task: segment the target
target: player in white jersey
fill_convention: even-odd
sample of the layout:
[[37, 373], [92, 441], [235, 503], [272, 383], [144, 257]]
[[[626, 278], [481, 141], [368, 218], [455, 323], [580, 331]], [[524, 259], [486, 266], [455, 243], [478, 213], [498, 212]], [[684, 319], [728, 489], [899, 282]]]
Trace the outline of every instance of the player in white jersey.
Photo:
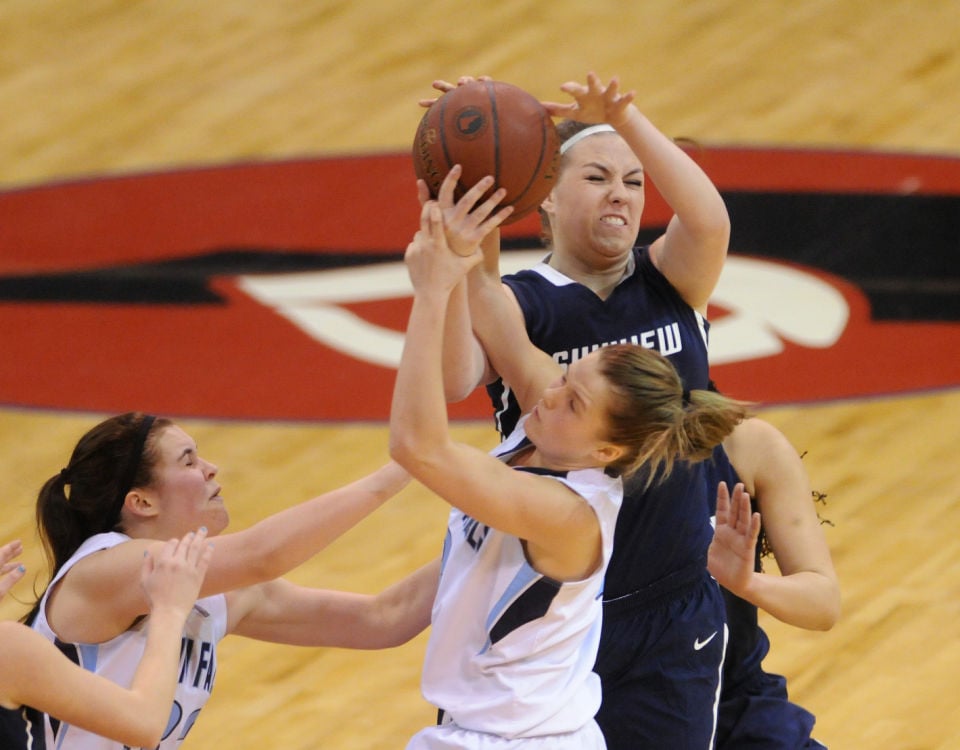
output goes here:
[[[158, 557], [145, 556], [140, 579], [151, 604], [150, 614], [138, 629], [137, 653], [127, 663], [119, 685], [69, 662], [58, 648], [19, 622], [0, 622], [0, 747], [9, 750], [43, 750], [47, 745], [41, 710], [74, 727], [108, 736], [127, 745], [155, 747], [166, 725], [179, 673], [177, 658], [185, 622], [191, 612], [212, 553], [204, 528], [165, 543]], [[0, 546], [0, 599], [26, 570], [9, 562], [23, 549], [17, 541]], [[95, 645], [88, 653], [97, 653]]]
[[[475, 521], [455, 508], [451, 510], [443, 557], [443, 571], [432, 620], [432, 630], [423, 671], [423, 694], [428, 701], [442, 708], [446, 719], [465, 729], [507, 737], [524, 737], [575, 733], [590, 724], [600, 704], [600, 679], [592, 670], [600, 635], [599, 622], [603, 573], [611, 553], [614, 527], [622, 496], [622, 482], [595, 468], [566, 472], [544, 473], [582, 497], [594, 512], [600, 524], [602, 557], [599, 566], [578, 581], [557, 581], [538, 572], [526, 558], [522, 539]], [[521, 422], [510, 438], [493, 452], [504, 461], [530, 446]]]
[[[616, 77], [605, 83], [591, 72], [584, 83], [569, 82], [560, 87], [575, 100], [569, 104], [543, 102], [559, 123], [561, 161], [551, 192], [540, 206], [542, 239], [549, 254], [536, 268], [504, 277], [504, 292], [511, 303], [516, 325], [525, 325], [533, 343], [562, 362], [573, 362], [585, 353], [614, 342], [633, 341], [655, 348], [670, 359], [689, 390], [708, 388], [707, 307], [726, 258], [731, 223], [721, 196], [705, 172], [634, 105], [634, 92], [622, 90]], [[702, 466], [681, 467], [664, 481], [648, 486], [635, 480], [628, 483], [604, 587], [604, 621], [596, 668], [602, 682], [604, 700], [597, 718], [611, 750], [667, 746], [673, 750], [707, 750], [713, 746], [717, 719], [717, 698], [726, 642], [724, 600], [705, 566], [712, 535], [707, 489]], [[448, 398], [464, 398], [479, 382], [487, 382], [501, 433], [507, 435], [518, 415], [509, 397], [510, 381], [490, 367], [468, 332], [448, 338], [448, 376]], [[641, 231], [648, 181], [654, 182], [669, 211], [663, 215], [664, 224]], [[500, 249], [494, 234], [485, 250], [493, 263]], [[434, 87], [445, 92], [455, 84], [437, 81]]]
[[[598, 678], [592, 671], [601, 625], [600, 597], [624, 477], [643, 465], [669, 473], [675, 459], [705, 457], [747, 412], [744, 405], [704, 391], [686, 393], [675, 369], [662, 355], [637, 345], [611, 346], [584, 357], [565, 370], [531, 344], [523, 326], [510, 324], [498, 268], [480, 268], [479, 244], [511, 211], [494, 212], [505, 191], [499, 190], [481, 202], [493, 179], [482, 179], [454, 204], [453, 197], [460, 170], [455, 166], [443, 183], [437, 201], [428, 200], [424, 183], [418, 185], [423, 206], [420, 230], [407, 248], [406, 261], [415, 290], [389, 421], [391, 455], [416, 478], [453, 505], [423, 678], [423, 693], [441, 709], [442, 723], [418, 732], [407, 746], [411, 750], [447, 748], [604, 748], [604, 739], [593, 717], [600, 702]], [[493, 364], [513, 386], [524, 415], [520, 433], [510, 437], [502, 460], [450, 439], [443, 383], [443, 343], [452, 293], [467, 277], [473, 318], [457, 314], [448, 322], [474, 328]]]
[[[196, 600], [182, 628], [178, 677], [171, 711], [159, 748], [176, 747], [189, 731], [211, 692], [216, 671], [216, 645], [226, 635], [227, 623], [226, 597], [221, 593]], [[144, 652], [149, 624], [148, 616], [115, 637], [102, 643], [66, 642], [56, 635], [46, 618], [45, 609], [51, 593], [76, 564], [90, 555], [130, 541], [130, 537], [115, 531], [90, 537], [60, 569], [43, 596], [32, 625], [33, 629], [57, 645], [60, 650], [82, 668], [121, 685], [128, 685]], [[72, 750], [97, 750], [104, 747], [104, 737], [60, 721], [59, 717], [47, 713], [45, 720], [46, 743], [48, 747], [68, 747]]]
[[[299, 565], [381, 505], [407, 483], [410, 475], [393, 462], [349, 485], [277, 513], [241, 532], [222, 535], [229, 519], [216, 477], [218, 467], [199, 456], [195, 441], [171, 420], [130, 412], [101, 421], [80, 439], [65, 467], [45, 483], [38, 496], [37, 515], [41, 536], [47, 548], [53, 582], [27, 618], [36, 630], [54, 642], [73, 645], [66, 649], [83, 667], [119, 680], [132, 669], [141, 647], [142, 619], [150, 610], [138, 579], [144, 553], [156, 554], [165, 540], [203, 526], [216, 538], [217, 553], [210, 564], [197, 604], [183, 632], [178, 699], [173, 701], [159, 749], [175, 749], [191, 729], [216, 677], [216, 641], [230, 633], [272, 642], [306, 646], [382, 648], [403, 643], [426, 627], [439, 566], [432, 564], [374, 597], [298, 586], [278, 577]], [[120, 750], [122, 744], [91, 736], [46, 716], [46, 747], [61, 750]]]

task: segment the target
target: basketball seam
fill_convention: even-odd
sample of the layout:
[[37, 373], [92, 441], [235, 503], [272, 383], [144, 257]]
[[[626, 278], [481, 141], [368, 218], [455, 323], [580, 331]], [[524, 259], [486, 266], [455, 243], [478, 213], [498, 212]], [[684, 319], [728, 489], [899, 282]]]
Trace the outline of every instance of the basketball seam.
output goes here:
[[528, 182], [517, 198], [513, 202], [515, 206], [523, 200], [529, 192], [532, 186], [542, 178], [541, 171], [544, 161], [546, 146], [549, 139], [549, 134], [547, 130], [547, 122], [541, 120], [541, 131], [543, 136], [540, 140], [540, 151], [537, 162], [536, 167], [533, 171]]
[[490, 101], [491, 117], [494, 136], [494, 163], [495, 167], [494, 182], [494, 186], [500, 185], [501, 169], [501, 160], [500, 137], [499, 116], [494, 82], [487, 82], [487, 93]]

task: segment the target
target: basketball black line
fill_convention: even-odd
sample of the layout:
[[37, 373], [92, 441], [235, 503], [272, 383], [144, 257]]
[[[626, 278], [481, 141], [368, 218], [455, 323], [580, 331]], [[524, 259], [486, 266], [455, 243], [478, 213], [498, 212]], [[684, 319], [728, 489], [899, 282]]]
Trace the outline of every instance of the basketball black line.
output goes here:
[[[444, 158], [446, 163], [443, 173], [444, 177], [449, 172], [453, 165], [452, 160], [447, 145], [445, 116], [446, 118], [447, 101], [444, 101], [444, 96], [441, 96], [435, 104], [439, 104], [439, 121], [437, 129], [439, 133]], [[458, 198], [462, 191], [462, 186], [458, 185], [456, 193]], [[437, 185], [437, 194], [439, 194], [439, 190], [442, 179]]]
[[518, 213], [521, 209], [518, 205], [527, 194], [538, 179], [544, 161], [547, 144], [549, 140], [547, 126], [552, 126], [552, 122], [549, 118], [545, 120], [541, 117], [541, 128], [540, 151], [536, 165], [527, 184], [517, 198], [513, 201], [513, 205], [517, 207]]
[[486, 85], [487, 94], [490, 102], [491, 118], [491, 124], [493, 128], [494, 163], [495, 175], [494, 189], [500, 186], [501, 168], [500, 158], [501, 160], [500, 138], [499, 119], [495, 86], [495, 82], [487, 80]]

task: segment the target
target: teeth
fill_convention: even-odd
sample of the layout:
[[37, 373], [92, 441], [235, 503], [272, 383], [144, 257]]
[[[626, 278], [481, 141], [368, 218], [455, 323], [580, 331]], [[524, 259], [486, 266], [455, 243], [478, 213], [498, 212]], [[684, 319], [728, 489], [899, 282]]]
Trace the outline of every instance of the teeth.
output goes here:
[[620, 217], [602, 217], [601, 222], [618, 226], [622, 226], [626, 225], [626, 221]]

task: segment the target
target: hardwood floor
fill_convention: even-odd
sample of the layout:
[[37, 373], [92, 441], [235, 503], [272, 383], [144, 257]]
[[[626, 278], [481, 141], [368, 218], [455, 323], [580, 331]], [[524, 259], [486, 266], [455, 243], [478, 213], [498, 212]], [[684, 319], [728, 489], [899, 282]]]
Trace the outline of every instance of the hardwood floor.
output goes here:
[[[0, 188], [6, 190], [89, 175], [318, 155], [406, 150], [420, 116], [416, 100], [431, 95], [430, 80], [483, 73], [522, 85], [544, 99], [560, 99], [559, 84], [592, 69], [637, 88], [639, 104], [665, 132], [713, 144], [806, 145], [886, 149], [959, 155], [960, 5], [954, 0], [919, 2], [850, 0], [637, 2], [515, 0], [482, 8], [446, 0], [428, 3], [374, 1], [159, 3], [118, 0], [5, 0], [0, 12]], [[960, 667], [960, 460], [960, 388], [928, 393], [764, 409], [802, 451], [815, 486], [827, 493], [827, 534], [844, 590], [844, 617], [829, 633], [808, 633], [765, 619], [773, 645], [767, 668], [787, 674], [793, 698], [818, 716], [818, 737], [832, 748], [951, 750], [960, 746], [960, 716], [954, 691]], [[232, 638], [222, 643], [216, 691], [185, 747], [394, 749], [435, 716], [417, 686], [425, 635], [401, 648], [375, 653], [285, 648]], [[266, 513], [358, 477], [385, 459], [387, 435], [382, 423], [272, 423], [193, 419], [180, 421], [217, 464], [235, 529], [248, 525]], [[313, 585], [375, 591], [438, 553], [446, 506], [413, 486], [290, 577]], [[25, 409], [11, 403], [0, 408], [0, 472], [5, 494], [0, 539], [22, 538], [30, 572], [44, 570], [33, 532], [33, 505], [38, 486], [64, 464], [77, 437], [102, 415]], [[496, 438], [488, 422], [456, 424], [457, 436], [483, 448]], [[8, 598], [0, 615], [16, 616], [23, 608]]]

